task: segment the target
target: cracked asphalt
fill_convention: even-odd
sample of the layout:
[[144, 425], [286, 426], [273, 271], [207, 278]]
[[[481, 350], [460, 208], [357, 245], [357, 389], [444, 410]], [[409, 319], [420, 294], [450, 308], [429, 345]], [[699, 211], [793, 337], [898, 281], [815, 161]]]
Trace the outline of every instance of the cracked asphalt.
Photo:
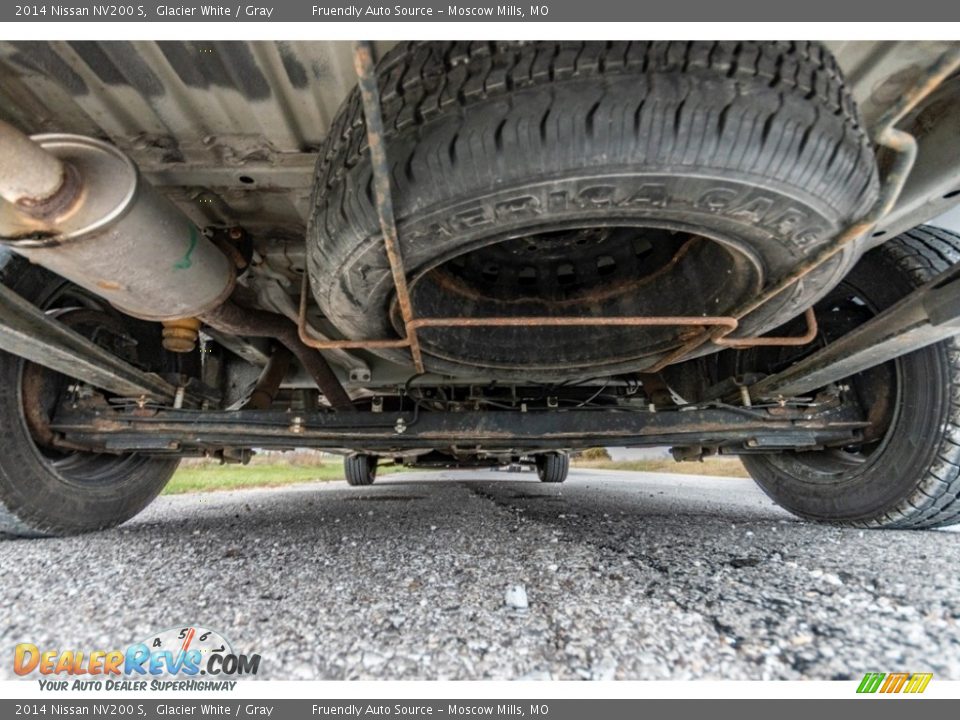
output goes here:
[[[261, 677], [273, 679], [855, 679], [867, 671], [932, 671], [940, 679], [960, 679], [960, 536], [954, 532], [864, 531], [803, 523], [779, 510], [747, 480], [575, 469], [564, 486], [541, 485], [533, 475], [483, 471], [387, 475], [370, 488], [351, 488], [339, 482], [271, 489], [164, 497], [122, 528], [76, 538], [0, 541], [0, 652], [8, 658], [16, 642], [75, 649], [123, 647], [161, 629], [192, 624], [219, 630], [239, 652], [262, 654]], [[504, 598], [515, 584], [526, 590], [528, 608], [513, 607]], [[12, 675], [10, 663], [0, 663], [0, 678]]]

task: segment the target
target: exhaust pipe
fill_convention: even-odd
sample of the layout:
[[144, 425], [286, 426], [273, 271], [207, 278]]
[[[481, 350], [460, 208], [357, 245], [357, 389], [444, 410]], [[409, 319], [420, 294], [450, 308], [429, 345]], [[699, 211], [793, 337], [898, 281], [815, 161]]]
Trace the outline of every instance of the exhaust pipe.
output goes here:
[[106, 300], [122, 312], [144, 320], [164, 322], [164, 344], [171, 352], [192, 350], [200, 319], [213, 327], [243, 334], [276, 338], [299, 359], [334, 408], [351, 409], [350, 398], [321, 354], [300, 342], [294, 325], [281, 316], [238, 308], [227, 302], [235, 287], [234, 265], [177, 207], [142, 178], [134, 162], [113, 145], [91, 138], [58, 133], [29, 137], [0, 120], [0, 199], [0, 241], [32, 262], [50, 270]]
[[250, 337], [267, 337], [275, 339], [295, 356], [323, 393], [329, 404], [336, 410], [351, 410], [353, 407], [351, 399], [322, 355], [317, 351], [306, 346], [299, 338], [296, 326], [285, 317], [271, 312], [240, 307], [230, 302], [226, 302], [216, 309], [201, 316], [201, 320], [206, 324], [227, 334]]

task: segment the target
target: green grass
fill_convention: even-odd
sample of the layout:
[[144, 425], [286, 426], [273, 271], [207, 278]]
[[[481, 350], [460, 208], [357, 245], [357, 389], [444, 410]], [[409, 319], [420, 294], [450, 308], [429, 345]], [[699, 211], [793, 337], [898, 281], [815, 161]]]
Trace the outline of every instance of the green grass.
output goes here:
[[739, 460], [735, 458], [722, 458], [710, 457], [701, 462], [677, 462], [669, 458], [657, 459], [616, 461], [610, 460], [574, 460], [573, 466], [579, 468], [650, 472], [749, 478], [750, 477]]
[[[300, 462], [273, 462], [271, 458], [256, 459], [248, 466], [186, 462], [176, 473], [163, 491], [165, 495], [226, 490], [278, 487], [295, 484], [323, 481], [338, 481], [344, 479], [342, 462], [328, 459], [321, 464], [304, 465]], [[573, 463], [574, 467], [582, 468], [724, 476], [731, 477], [749, 477], [740, 462], [735, 459], [707, 458], [703, 463], [691, 462], [677, 463], [670, 459], [658, 459], [623, 461], [599, 460], [578, 460]], [[378, 476], [405, 471], [403, 467], [383, 466], [378, 469]]]
[[[344, 479], [342, 465], [338, 462], [330, 462], [322, 465], [310, 466], [302, 466], [279, 463], [275, 464], [229, 465], [189, 465], [179, 468], [164, 490], [164, 495], [253, 488], [278, 487], [293, 484]], [[378, 476], [404, 469], [395, 467], [380, 467], [377, 472]]]

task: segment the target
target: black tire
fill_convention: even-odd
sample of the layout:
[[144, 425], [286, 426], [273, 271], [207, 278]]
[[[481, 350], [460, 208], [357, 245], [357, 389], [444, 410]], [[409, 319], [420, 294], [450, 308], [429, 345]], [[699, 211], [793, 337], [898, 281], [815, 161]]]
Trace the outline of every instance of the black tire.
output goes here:
[[363, 454], [353, 454], [344, 458], [344, 470], [347, 483], [352, 486], [366, 486], [371, 485], [375, 482], [378, 460], [378, 456]]
[[[420, 316], [575, 315], [721, 315], [816, 253], [872, 205], [879, 191], [874, 156], [833, 56], [816, 42], [404, 43], [393, 49], [378, 66], [387, 148], [400, 242], [417, 312]], [[375, 208], [361, 100], [354, 90], [336, 118], [318, 159], [313, 211], [308, 230], [308, 260], [313, 293], [326, 315], [347, 338], [379, 338], [403, 335]], [[526, 378], [636, 370], [679, 344], [679, 328], [625, 328], [486, 327], [420, 330], [426, 368], [436, 371]], [[845, 274], [859, 251], [851, 247], [744, 321], [740, 333], [767, 331], [811, 304]], [[410, 363], [406, 350], [377, 351], [396, 362]]]
[[535, 462], [538, 476], [541, 482], [548, 483], [563, 483], [567, 478], [569, 470], [569, 456], [565, 453], [559, 452], [557, 453], [548, 453], [540, 454], [535, 457]]
[[[917, 351], [852, 378], [848, 383], [868, 403], [886, 402], [886, 431], [878, 434], [874, 443], [854, 453], [832, 450], [816, 452], [742, 456], [743, 463], [757, 483], [774, 501], [803, 518], [867, 527], [926, 528], [950, 525], [960, 522], [960, 341], [953, 339]], [[865, 255], [829, 298], [854, 297], [865, 303], [870, 314], [876, 314], [951, 265], [960, 262], [960, 235], [927, 225], [901, 235]], [[828, 320], [825, 305], [818, 317]], [[866, 394], [860, 390], [864, 382], [870, 389]]]
[[[0, 351], [0, 511], [0, 533], [31, 537], [68, 535], [113, 527], [136, 515], [159, 494], [177, 468], [178, 460], [159, 460], [133, 454], [120, 456], [75, 452], [62, 452], [41, 448], [29, 430], [24, 411], [23, 380], [25, 371], [46, 373], [58, 382], [62, 377], [33, 365], [15, 356]], [[65, 280], [0, 249], [0, 282], [40, 307], [46, 308], [72, 287]]]

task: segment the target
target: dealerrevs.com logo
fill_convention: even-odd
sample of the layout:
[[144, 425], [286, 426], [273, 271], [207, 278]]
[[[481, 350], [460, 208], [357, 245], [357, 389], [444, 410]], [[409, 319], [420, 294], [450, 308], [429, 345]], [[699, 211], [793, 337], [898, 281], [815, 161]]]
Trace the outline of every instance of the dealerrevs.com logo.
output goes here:
[[43, 649], [32, 643], [20, 643], [14, 649], [14, 672], [21, 676], [38, 676], [41, 688], [47, 690], [209, 690], [232, 690], [236, 683], [232, 678], [256, 675], [259, 670], [261, 658], [259, 654], [238, 654], [224, 637], [215, 631], [196, 626], [190, 626], [162, 631], [130, 645], [124, 650], [75, 650]]

